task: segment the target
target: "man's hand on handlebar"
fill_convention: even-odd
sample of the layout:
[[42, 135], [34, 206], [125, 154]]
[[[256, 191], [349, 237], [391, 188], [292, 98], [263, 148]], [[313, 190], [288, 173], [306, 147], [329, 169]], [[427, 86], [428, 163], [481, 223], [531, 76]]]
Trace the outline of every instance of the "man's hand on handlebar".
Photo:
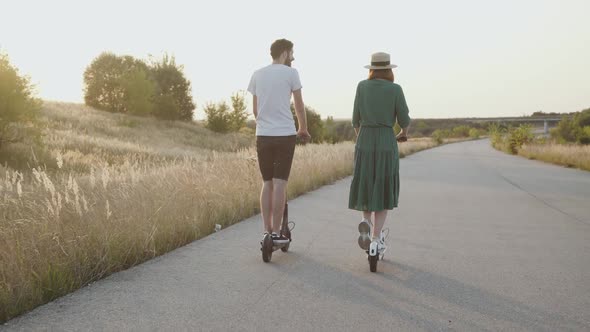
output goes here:
[[305, 143], [309, 142], [311, 140], [311, 136], [307, 130], [305, 130], [299, 129], [297, 133], [297, 138], [301, 141]]

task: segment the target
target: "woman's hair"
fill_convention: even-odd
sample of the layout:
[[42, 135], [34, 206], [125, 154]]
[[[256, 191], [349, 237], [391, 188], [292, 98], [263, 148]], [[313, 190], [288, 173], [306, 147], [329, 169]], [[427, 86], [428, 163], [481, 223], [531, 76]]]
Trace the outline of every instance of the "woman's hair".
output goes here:
[[274, 60], [278, 59], [282, 53], [286, 51], [288, 52], [292, 50], [294, 45], [291, 41], [284, 39], [280, 39], [275, 41], [274, 41], [271, 46], [271, 55]]
[[392, 69], [370, 69], [369, 74], [369, 80], [376, 79], [382, 79], [394, 82], [394, 75]]

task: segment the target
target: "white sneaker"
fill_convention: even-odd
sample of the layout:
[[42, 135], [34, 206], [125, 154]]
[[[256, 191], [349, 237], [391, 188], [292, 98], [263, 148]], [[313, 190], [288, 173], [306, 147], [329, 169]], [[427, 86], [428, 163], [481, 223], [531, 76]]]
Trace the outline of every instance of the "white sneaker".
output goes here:
[[382, 257], [387, 249], [387, 246], [383, 239], [381, 238], [379, 239], [372, 239], [374, 240], [370, 243], [369, 250], [369, 255], [372, 256], [376, 256], [378, 255]]
[[359, 223], [358, 228], [359, 232], [358, 243], [361, 249], [366, 250], [368, 250], [371, 243], [371, 237], [370, 237], [372, 226], [369, 220], [365, 219], [364, 219]]
[[388, 238], [389, 234], [389, 228], [385, 228], [387, 229], [382, 229], [380, 236], [379, 242], [380, 242], [379, 246], [380, 246], [379, 252], [382, 256], [384, 253], [387, 249], [386, 239]]
[[381, 230], [380, 236], [381, 242], [382, 240], [385, 244], [385, 242], [389, 235], [389, 228], [385, 228]]
[[[382, 236], [382, 238], [378, 240], [378, 251], [380, 255], [383, 255], [386, 250], [387, 250], [387, 246], [383, 238]], [[383, 233], [380, 234], [383, 236]]]

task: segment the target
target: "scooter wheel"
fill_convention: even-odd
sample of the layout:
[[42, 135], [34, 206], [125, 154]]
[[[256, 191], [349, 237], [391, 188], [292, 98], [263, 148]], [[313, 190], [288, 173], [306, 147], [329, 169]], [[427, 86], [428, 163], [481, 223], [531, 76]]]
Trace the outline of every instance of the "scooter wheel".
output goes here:
[[271, 262], [270, 261], [272, 257], [273, 247], [273, 242], [272, 238], [270, 234], [268, 234], [264, 237], [262, 245], [262, 258], [265, 263]]
[[[284, 233], [284, 236], [291, 240], [291, 233], [289, 229], [287, 228]], [[282, 247], [281, 248], [281, 249], [283, 252], [287, 252], [289, 249], [290, 243], [289, 243]]]
[[286, 244], [285, 246], [281, 247], [281, 251], [284, 252], [288, 252], [290, 244], [290, 243]]
[[377, 255], [373, 256], [369, 255], [368, 259], [369, 261], [370, 271], [372, 272], [376, 272], [377, 268], [377, 263], [379, 259], [379, 256]]

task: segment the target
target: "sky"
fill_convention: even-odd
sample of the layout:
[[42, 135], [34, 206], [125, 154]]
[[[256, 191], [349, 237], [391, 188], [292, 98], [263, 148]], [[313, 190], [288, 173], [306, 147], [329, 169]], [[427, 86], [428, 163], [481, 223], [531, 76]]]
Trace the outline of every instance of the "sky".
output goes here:
[[458, 0], [436, 1], [258, 1], [220, 0], [198, 1], [130, 1], [1, 0], [0, 51], [6, 53], [21, 73], [30, 76], [40, 98], [83, 103], [83, 71], [103, 51], [146, 59], [150, 56], [161, 57], [165, 52], [174, 55], [192, 84], [192, 93], [197, 106], [195, 118], [204, 118], [203, 107], [210, 102], [228, 101], [233, 93], [246, 90], [251, 74], [257, 69], [271, 63], [270, 46], [275, 39], [286, 38], [294, 43], [295, 60], [292, 66], [298, 69], [302, 81], [304, 102], [325, 118], [350, 119], [357, 82], [366, 79], [368, 72], [363, 66], [369, 63], [371, 54], [380, 51], [391, 53], [396, 83], [402, 86], [413, 118], [493, 117], [529, 115], [533, 112], [574, 112], [590, 107], [590, 1], [586, 0], [504, 0], [492, 1]]

